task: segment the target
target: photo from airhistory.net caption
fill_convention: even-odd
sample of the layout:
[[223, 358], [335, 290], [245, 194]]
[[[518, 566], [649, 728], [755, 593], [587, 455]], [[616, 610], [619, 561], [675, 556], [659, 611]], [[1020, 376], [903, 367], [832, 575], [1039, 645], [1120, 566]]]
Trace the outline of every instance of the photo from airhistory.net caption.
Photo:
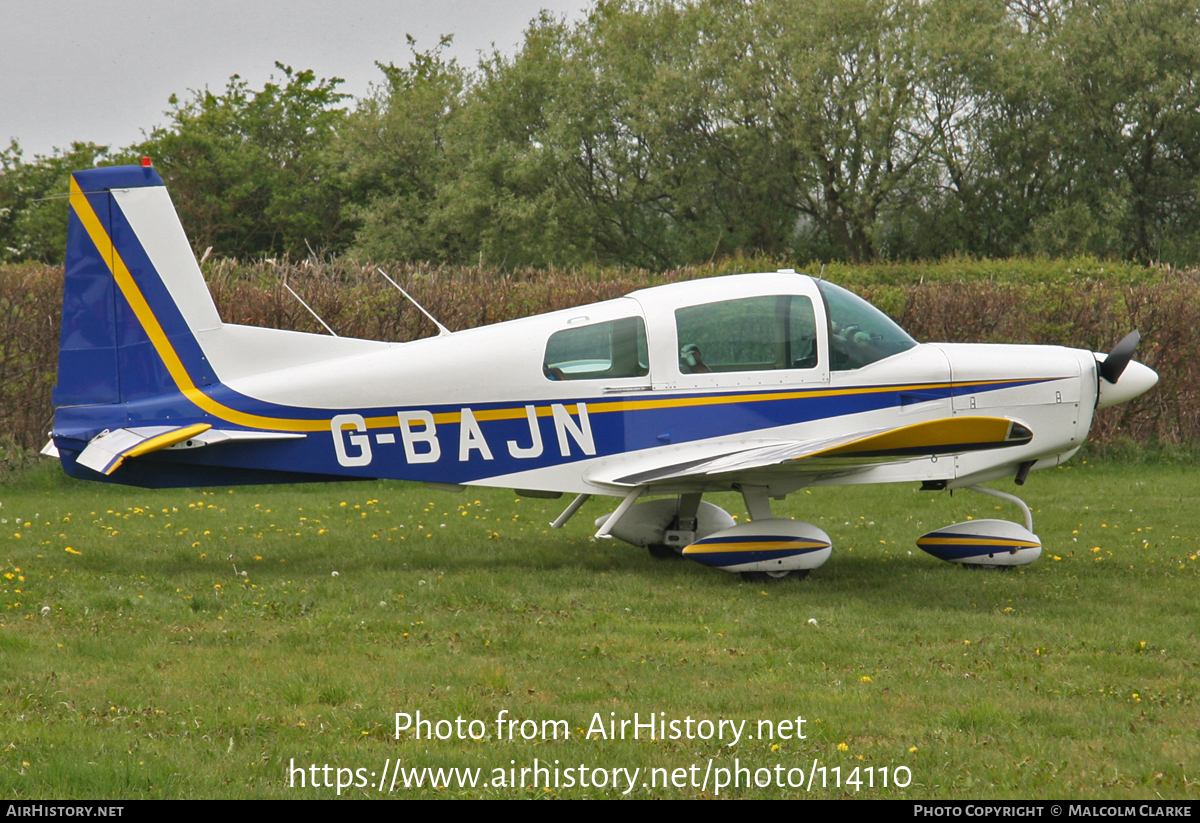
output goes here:
[[[912, 780], [911, 768], [854, 764], [827, 766], [815, 757], [807, 767], [789, 762], [744, 762], [736, 756], [673, 766], [599, 766], [555, 758], [499, 762], [493, 767], [445, 767], [434, 764], [415, 767], [387, 757], [381, 767], [288, 762], [288, 785], [293, 788], [334, 788], [339, 796], [344, 789], [373, 787], [385, 793], [453, 784], [460, 788], [571, 789], [576, 787], [605, 789], [626, 796], [638, 789], [692, 788], [716, 797], [730, 789], [766, 788], [811, 790], [815, 782], [818, 788], [844, 788], [855, 791], [908, 786]], [[774, 741], [805, 740], [803, 716], [775, 721], [720, 718], [668, 717], [666, 712], [635, 713], [630, 717], [618, 717], [616, 712], [594, 712], [585, 730], [564, 719], [518, 719], [502, 709], [492, 721], [458, 716], [452, 719], [423, 717], [419, 711], [395, 713], [395, 740], [404, 736], [414, 741], [487, 740], [559, 741], [582, 735], [585, 740], [684, 741], [715, 741], [732, 750], [744, 739], [771, 741], [773, 752], [780, 749]]]

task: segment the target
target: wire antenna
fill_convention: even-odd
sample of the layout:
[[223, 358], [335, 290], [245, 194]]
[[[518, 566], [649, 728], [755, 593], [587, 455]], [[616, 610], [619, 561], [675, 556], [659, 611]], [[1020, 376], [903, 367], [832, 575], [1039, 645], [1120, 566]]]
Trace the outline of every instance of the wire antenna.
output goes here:
[[301, 305], [334, 337], [339, 337], [332, 329], [286, 282], [281, 283]]
[[436, 325], [439, 330], [439, 336], [452, 334], [452, 332], [435, 318], [423, 307], [394, 280], [381, 269], [377, 267], [377, 272], [385, 278], [390, 283], [431, 321]]

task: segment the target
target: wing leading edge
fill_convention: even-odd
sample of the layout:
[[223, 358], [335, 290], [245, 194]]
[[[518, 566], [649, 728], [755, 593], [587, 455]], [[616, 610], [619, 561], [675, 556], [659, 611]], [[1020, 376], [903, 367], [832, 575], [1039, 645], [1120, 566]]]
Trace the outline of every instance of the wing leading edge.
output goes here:
[[712, 478], [716, 476], [772, 468], [806, 474], [818, 474], [831, 471], [845, 471], [893, 462], [1024, 445], [1032, 439], [1032, 432], [1021, 423], [1004, 418], [970, 416], [940, 419], [887, 429], [868, 430], [815, 441], [785, 441], [731, 452], [714, 457], [660, 466], [609, 480], [614, 485], [632, 487], [672, 481]]

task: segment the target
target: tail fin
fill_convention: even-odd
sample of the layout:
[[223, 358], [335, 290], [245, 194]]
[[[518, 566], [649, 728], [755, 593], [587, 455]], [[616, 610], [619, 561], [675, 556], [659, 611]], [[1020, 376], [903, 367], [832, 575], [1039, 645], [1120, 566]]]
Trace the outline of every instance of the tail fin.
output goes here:
[[196, 333], [221, 327], [220, 319], [160, 175], [150, 166], [122, 166], [79, 171], [72, 175], [58, 380], [53, 396], [55, 407], [123, 403], [178, 390], [185, 385], [200, 387], [216, 383], [216, 376], [196, 338]]

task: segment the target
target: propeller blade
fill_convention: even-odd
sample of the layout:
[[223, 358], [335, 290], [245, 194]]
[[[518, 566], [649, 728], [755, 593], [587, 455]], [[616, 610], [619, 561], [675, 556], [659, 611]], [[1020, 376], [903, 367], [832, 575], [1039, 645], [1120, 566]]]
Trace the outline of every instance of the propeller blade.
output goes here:
[[1116, 384], [1118, 380], [1130, 361], [1140, 342], [1140, 333], [1135, 329], [1121, 340], [1108, 355], [1104, 362], [1099, 365], [1099, 375], [1112, 384]]

